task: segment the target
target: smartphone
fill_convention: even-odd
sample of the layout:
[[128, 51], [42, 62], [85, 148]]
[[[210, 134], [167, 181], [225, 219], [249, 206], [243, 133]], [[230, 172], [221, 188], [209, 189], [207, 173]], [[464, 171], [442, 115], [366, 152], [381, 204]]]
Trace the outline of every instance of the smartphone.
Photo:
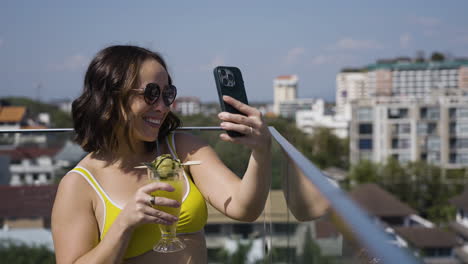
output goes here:
[[[227, 95], [232, 97], [244, 103], [244, 104], [248, 104], [248, 102], [243, 80], [241, 72], [238, 68], [234, 67], [224, 66], [219, 66], [214, 68], [214, 77], [216, 84], [217, 90], [222, 111], [229, 112], [229, 113], [245, 115], [229, 104], [228, 104], [222, 100], [223, 95]], [[227, 134], [232, 137], [244, 136], [244, 134], [234, 131], [227, 130]]]

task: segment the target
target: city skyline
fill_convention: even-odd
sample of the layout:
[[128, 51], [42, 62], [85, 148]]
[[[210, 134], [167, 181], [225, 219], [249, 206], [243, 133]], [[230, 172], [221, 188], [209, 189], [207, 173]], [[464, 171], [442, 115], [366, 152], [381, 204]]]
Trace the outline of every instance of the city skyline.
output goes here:
[[335, 1], [312, 3], [301, 1], [292, 3], [236, 1], [235, 5], [215, 3], [165, 3], [161, 5], [151, 1], [140, 1], [138, 6], [126, 4], [122, 1], [102, 2], [82, 1], [75, 3], [64, 3], [57, 1], [32, 2], [27, 5], [18, 1], [6, 1], [0, 11], [0, 96], [25, 96], [46, 101], [65, 98], [73, 99], [80, 93], [85, 69], [90, 60], [100, 49], [113, 44], [135, 44], [160, 52], [166, 60], [180, 96], [199, 96], [203, 102], [218, 101], [212, 74], [213, 67], [217, 65], [231, 65], [239, 67], [242, 71], [250, 101], [273, 101], [273, 78], [282, 75], [298, 74], [299, 79], [298, 98], [321, 97], [328, 101], [335, 101], [336, 75], [341, 69], [348, 67], [361, 67], [373, 63], [378, 59], [405, 56], [415, 57], [418, 51], [424, 51], [426, 58], [434, 51], [449, 53], [456, 57], [468, 57], [468, 22], [464, 10], [468, 10], [468, 3], [464, 1], [452, 1], [441, 9], [439, 1], [399, 1], [377, 3], [364, 1], [357, 4]]

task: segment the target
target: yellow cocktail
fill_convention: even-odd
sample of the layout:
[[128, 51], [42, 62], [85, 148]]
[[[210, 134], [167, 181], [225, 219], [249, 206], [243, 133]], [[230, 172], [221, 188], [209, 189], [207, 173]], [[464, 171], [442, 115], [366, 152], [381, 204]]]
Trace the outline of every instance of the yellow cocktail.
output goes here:
[[[181, 204], [183, 196], [185, 192], [185, 180], [183, 174], [183, 169], [179, 160], [175, 160], [169, 155], [165, 154], [158, 157], [156, 160], [149, 164], [145, 164], [148, 168], [148, 177], [151, 182], [158, 181], [167, 183], [174, 187], [174, 191], [171, 192], [159, 190], [151, 193], [152, 196], [157, 197], [163, 197], [175, 200]], [[159, 224], [160, 231], [162, 236], [160, 240], [153, 248], [154, 251], [165, 253], [180, 251], [186, 247], [182, 241], [176, 237], [176, 233], [177, 221], [171, 225], [167, 225]], [[164, 206], [155, 205], [154, 208], [168, 213], [178, 217], [180, 213], [180, 207], [176, 208]]]
[[[185, 183], [183, 179], [181, 180], [158, 180], [161, 182], [167, 183], [172, 186], [175, 190], [173, 192], [161, 191], [156, 191], [151, 193], [152, 196], [159, 197], [163, 197], [178, 201], [181, 205], [184, 192], [184, 187]], [[180, 207], [176, 208], [172, 207], [162, 206], [157, 205], [153, 207], [158, 210], [163, 211], [172, 215], [178, 217], [180, 213]], [[175, 234], [176, 230], [177, 223], [170, 225], [160, 225], [161, 233], [171, 233]]]

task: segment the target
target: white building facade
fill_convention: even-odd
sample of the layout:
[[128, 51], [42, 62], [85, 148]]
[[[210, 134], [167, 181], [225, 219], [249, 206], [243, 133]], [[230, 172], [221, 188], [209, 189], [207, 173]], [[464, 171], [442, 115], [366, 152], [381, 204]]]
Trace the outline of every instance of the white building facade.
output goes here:
[[351, 101], [352, 112], [350, 127], [350, 155], [351, 163], [355, 163], [362, 159], [367, 159], [377, 162], [385, 162], [388, 157], [392, 156], [402, 162], [422, 160], [446, 168], [460, 168], [468, 165], [468, 59], [458, 61], [413, 63], [409, 61], [396, 61], [376, 64], [368, 66], [364, 86], [369, 91], [360, 97]]
[[276, 115], [280, 115], [280, 106], [282, 102], [295, 100], [297, 97], [298, 79], [297, 75], [289, 75], [285, 76], [280, 76], [274, 79], [273, 83], [274, 89], [274, 112]]
[[341, 72], [337, 75], [336, 80], [336, 95], [335, 99], [336, 103], [336, 113], [340, 116], [342, 116], [349, 120], [351, 117], [351, 110], [350, 105], [353, 100], [359, 99], [370, 98], [372, 91], [369, 90], [367, 86], [367, 72], [357, 71], [347, 71]]
[[336, 136], [340, 138], [344, 138], [348, 137], [348, 120], [342, 115], [331, 114], [327, 114], [325, 108], [325, 103], [323, 99], [318, 99], [315, 103], [310, 110], [301, 110], [296, 112], [296, 126], [304, 132], [308, 134], [313, 134], [315, 129], [321, 127], [325, 127], [330, 129]]
[[191, 115], [200, 114], [201, 112], [201, 103], [198, 97], [182, 97], [178, 98], [177, 98], [173, 105], [174, 110], [182, 115]]

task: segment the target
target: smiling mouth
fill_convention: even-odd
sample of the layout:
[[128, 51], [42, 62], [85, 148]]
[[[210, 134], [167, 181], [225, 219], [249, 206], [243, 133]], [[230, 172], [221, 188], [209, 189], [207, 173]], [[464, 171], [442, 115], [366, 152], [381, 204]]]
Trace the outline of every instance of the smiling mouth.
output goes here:
[[152, 126], [159, 126], [161, 123], [161, 119], [149, 118], [143, 118], [145, 122], [150, 124]]

